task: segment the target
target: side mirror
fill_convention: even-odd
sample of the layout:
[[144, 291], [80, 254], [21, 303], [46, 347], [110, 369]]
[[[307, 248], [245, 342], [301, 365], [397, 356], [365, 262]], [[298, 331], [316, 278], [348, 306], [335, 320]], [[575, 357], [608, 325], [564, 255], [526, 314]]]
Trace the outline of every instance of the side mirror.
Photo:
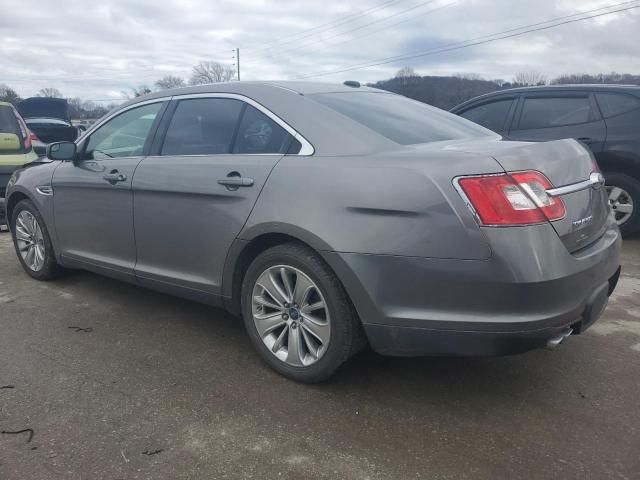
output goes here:
[[76, 153], [76, 144], [72, 142], [56, 142], [48, 145], [46, 149], [46, 155], [48, 159], [54, 160], [71, 161], [75, 159]]

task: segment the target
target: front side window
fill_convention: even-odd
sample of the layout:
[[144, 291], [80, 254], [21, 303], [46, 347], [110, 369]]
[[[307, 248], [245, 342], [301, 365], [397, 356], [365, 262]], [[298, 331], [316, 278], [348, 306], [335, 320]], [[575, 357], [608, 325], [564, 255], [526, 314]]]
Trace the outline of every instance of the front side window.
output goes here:
[[640, 108], [640, 98], [625, 94], [609, 93], [597, 93], [596, 95], [597, 101], [604, 117], [607, 118], [625, 113], [635, 109]]
[[484, 127], [494, 131], [502, 131], [504, 128], [507, 116], [513, 103], [513, 99], [504, 99], [487, 103], [471, 108], [460, 114], [464, 118], [481, 125]]
[[154, 103], [129, 110], [108, 121], [91, 134], [83, 158], [97, 160], [111, 158], [133, 157], [142, 155], [145, 143], [155, 119], [161, 108], [162, 103]]
[[588, 122], [592, 118], [591, 111], [591, 103], [588, 96], [582, 97], [558, 97], [536, 98], [525, 98], [519, 124], [519, 129], [534, 129], [556, 127], [584, 123]]
[[453, 114], [414, 100], [398, 95], [374, 92], [346, 92], [342, 93], [326, 93], [309, 95], [308, 97], [366, 127], [394, 142], [403, 145], [426, 143], [440, 141], [491, 136], [491, 132], [482, 127]]

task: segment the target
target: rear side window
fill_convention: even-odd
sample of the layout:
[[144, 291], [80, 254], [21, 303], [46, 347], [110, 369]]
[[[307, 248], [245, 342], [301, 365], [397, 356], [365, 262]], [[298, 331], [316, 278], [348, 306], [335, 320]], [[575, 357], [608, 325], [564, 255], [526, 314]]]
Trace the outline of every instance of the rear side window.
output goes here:
[[373, 92], [346, 92], [340, 93], [313, 94], [309, 97], [327, 107], [359, 123], [392, 141], [399, 144], [406, 145], [467, 138], [471, 138], [492, 135], [490, 131], [455, 115], [417, 101], [398, 95]]
[[234, 154], [249, 154], [286, 153], [292, 139], [291, 135], [273, 120], [252, 106], [247, 105], [241, 121], [233, 151]]
[[168, 128], [160, 155], [200, 155], [223, 154], [231, 153], [238, 123], [244, 103], [238, 100], [223, 98], [204, 98], [183, 100], [179, 102]]
[[640, 98], [625, 94], [609, 93], [597, 93], [596, 98], [603, 115], [606, 118], [622, 114], [635, 109], [640, 108]]
[[534, 129], [554, 127], [584, 123], [588, 122], [592, 118], [591, 105], [588, 95], [583, 97], [559, 97], [537, 98], [525, 98], [519, 124], [519, 129]]
[[464, 118], [481, 125], [484, 127], [494, 131], [500, 131], [504, 129], [507, 116], [514, 100], [512, 99], [505, 99], [486, 103], [469, 109], [460, 114]]

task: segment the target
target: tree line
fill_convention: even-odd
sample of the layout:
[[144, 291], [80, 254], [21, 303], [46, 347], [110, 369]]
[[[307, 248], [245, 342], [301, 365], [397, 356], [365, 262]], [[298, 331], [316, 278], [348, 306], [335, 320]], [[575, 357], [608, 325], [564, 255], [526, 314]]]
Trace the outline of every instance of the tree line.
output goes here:
[[[476, 74], [459, 74], [452, 76], [422, 76], [410, 67], [404, 67], [392, 78], [369, 84], [370, 86], [401, 94], [443, 109], [449, 109], [471, 98], [498, 90], [524, 86], [554, 84], [627, 84], [640, 85], [640, 75], [613, 73], [603, 74], [572, 74], [562, 75], [548, 80], [547, 76], [535, 70], [519, 72], [509, 81], [502, 79], [485, 79]], [[236, 79], [236, 72], [232, 67], [223, 65], [217, 62], [202, 62], [193, 67], [191, 74], [188, 78], [174, 75], [167, 75], [159, 79], [150, 86], [145, 84], [130, 88], [129, 92], [122, 92], [125, 98], [131, 98], [157, 91], [187, 86], [230, 81]], [[67, 98], [72, 118], [99, 118], [118, 104], [103, 105], [90, 101], [84, 101], [79, 98]], [[6, 84], [0, 84], [0, 101], [16, 104], [21, 99], [17, 92]], [[36, 96], [64, 98], [62, 92], [55, 88], [42, 88]]]
[[[236, 72], [232, 67], [223, 65], [217, 62], [205, 61], [194, 66], [188, 79], [173, 75], [167, 75], [157, 80], [152, 87], [145, 84], [129, 88], [131, 90], [122, 92], [124, 98], [132, 98], [147, 94], [152, 92], [191, 85], [196, 85], [212, 83], [227, 82], [236, 79]], [[92, 101], [85, 101], [76, 97], [67, 98], [71, 117], [75, 119], [93, 119], [101, 117], [117, 106], [120, 102], [114, 102], [106, 105], [102, 105]], [[22, 99], [16, 90], [5, 84], [0, 83], [0, 102], [7, 102], [15, 105]], [[39, 90], [35, 96], [53, 98], [65, 98], [62, 92], [57, 88], [50, 87]]]
[[461, 103], [477, 96], [499, 90], [524, 86], [570, 84], [623, 84], [640, 85], [640, 75], [622, 74], [614, 72], [607, 74], [569, 74], [549, 79], [543, 74], [534, 70], [517, 73], [510, 82], [503, 79], [484, 79], [476, 74], [460, 74], [452, 76], [420, 76], [410, 67], [403, 67], [393, 78], [369, 84], [369, 86], [397, 93], [422, 102], [444, 109], [448, 110]]

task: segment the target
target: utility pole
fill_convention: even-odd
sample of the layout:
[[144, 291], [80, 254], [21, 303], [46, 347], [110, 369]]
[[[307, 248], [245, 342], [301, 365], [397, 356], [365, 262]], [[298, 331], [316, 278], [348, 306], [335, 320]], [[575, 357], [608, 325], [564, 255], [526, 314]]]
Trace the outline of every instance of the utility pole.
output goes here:
[[240, 80], [240, 52], [239, 48], [237, 48], [235, 50], [236, 54], [236, 58], [237, 74], [237, 78], [239, 82]]

